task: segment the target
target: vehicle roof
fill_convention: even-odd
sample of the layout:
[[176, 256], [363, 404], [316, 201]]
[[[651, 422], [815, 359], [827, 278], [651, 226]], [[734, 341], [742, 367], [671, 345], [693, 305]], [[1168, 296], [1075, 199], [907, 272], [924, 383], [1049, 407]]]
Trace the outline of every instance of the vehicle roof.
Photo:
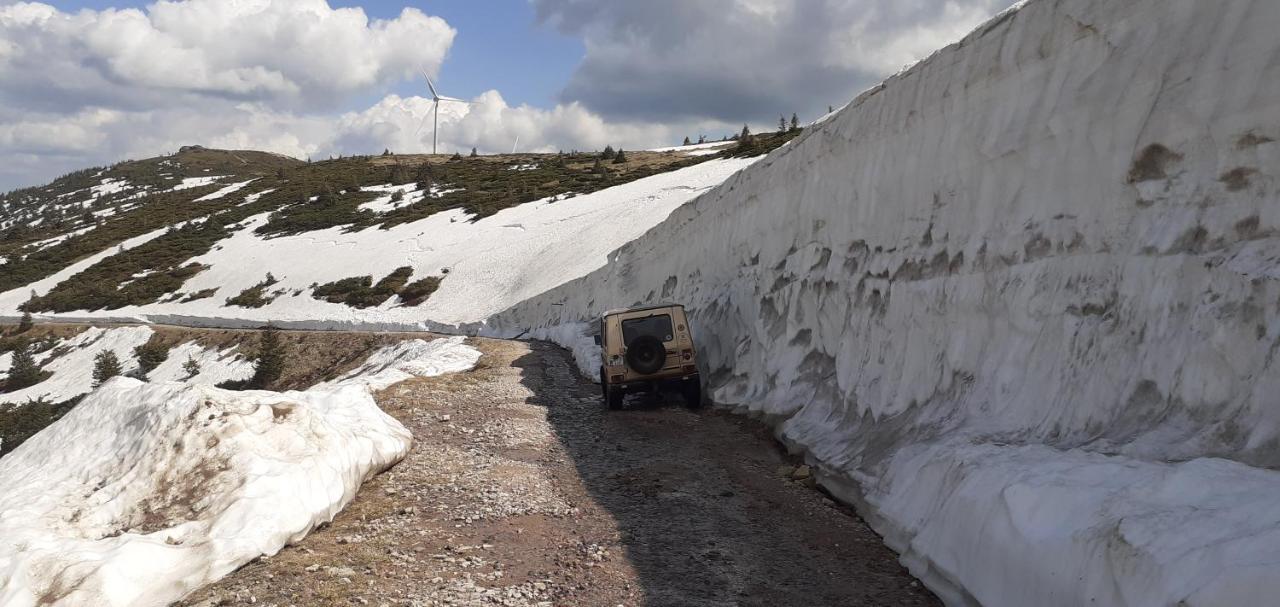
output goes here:
[[683, 304], [667, 303], [659, 304], [647, 306], [631, 308], [622, 308], [609, 310], [603, 313], [601, 317], [607, 317], [612, 315], [647, 311], [668, 308], [684, 308]]

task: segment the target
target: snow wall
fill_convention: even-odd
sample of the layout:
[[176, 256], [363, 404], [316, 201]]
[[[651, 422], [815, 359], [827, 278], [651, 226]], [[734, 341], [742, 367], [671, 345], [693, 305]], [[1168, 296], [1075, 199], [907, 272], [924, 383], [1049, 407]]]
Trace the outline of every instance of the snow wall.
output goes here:
[[806, 452], [827, 488], [857, 505], [916, 574], [952, 605], [1169, 605], [1265, 604], [1280, 592], [1280, 310], [1280, 142], [1280, 4], [1271, 0], [1037, 0], [1010, 12], [861, 96], [839, 114], [688, 204], [639, 239], [614, 252], [607, 267], [506, 310], [488, 321], [484, 333], [546, 336], [574, 349], [584, 370], [594, 376], [598, 358], [587, 331], [600, 310], [665, 299], [689, 305], [710, 395], [719, 404], [749, 410], [776, 422], [780, 437]]

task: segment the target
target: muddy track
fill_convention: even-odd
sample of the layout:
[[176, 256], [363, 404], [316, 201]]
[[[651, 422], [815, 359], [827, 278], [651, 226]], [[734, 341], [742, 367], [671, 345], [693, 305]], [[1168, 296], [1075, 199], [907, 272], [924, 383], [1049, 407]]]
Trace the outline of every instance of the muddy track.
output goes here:
[[678, 405], [631, 398], [628, 411], [609, 413], [601, 405], [597, 386], [579, 376], [567, 352], [545, 343], [473, 340], [486, 355], [475, 372], [402, 383], [379, 395], [380, 404], [414, 431], [415, 445], [404, 462], [365, 485], [357, 499], [328, 526], [272, 557], [260, 559], [188, 598], [185, 605], [593, 605], [722, 606], [928, 605], [939, 603], [898, 565], [896, 557], [863, 522], [813, 488], [760, 424], [718, 412], [687, 412]]

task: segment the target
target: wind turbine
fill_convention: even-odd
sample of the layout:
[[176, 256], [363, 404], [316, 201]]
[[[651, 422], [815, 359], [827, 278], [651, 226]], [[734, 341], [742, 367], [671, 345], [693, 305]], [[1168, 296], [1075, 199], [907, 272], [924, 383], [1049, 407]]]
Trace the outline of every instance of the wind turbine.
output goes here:
[[[432, 154], [437, 154], [438, 130], [438, 114], [439, 106], [442, 101], [448, 101], [457, 102], [469, 105], [471, 103], [461, 99], [439, 95], [425, 69], [421, 69], [422, 73], [427, 83], [431, 93], [433, 102], [433, 143]], [[422, 124], [417, 131], [420, 132]]]

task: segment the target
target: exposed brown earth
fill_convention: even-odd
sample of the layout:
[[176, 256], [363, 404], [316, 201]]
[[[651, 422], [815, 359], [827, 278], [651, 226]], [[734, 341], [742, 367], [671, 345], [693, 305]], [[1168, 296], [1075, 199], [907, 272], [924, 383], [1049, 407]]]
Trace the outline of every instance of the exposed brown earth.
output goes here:
[[684, 411], [677, 403], [647, 403], [634, 396], [627, 411], [609, 413], [601, 406], [598, 387], [578, 375], [567, 352], [547, 344], [474, 339], [485, 355], [474, 372], [404, 382], [379, 394], [379, 403], [412, 430], [416, 442], [405, 461], [366, 484], [352, 504], [330, 524], [272, 557], [259, 559], [187, 599], [183, 605], [397, 605], [608, 605], [713, 606], [934, 605], [939, 602], [903, 570], [895, 556], [860, 519], [818, 492], [760, 424], [724, 413]]

